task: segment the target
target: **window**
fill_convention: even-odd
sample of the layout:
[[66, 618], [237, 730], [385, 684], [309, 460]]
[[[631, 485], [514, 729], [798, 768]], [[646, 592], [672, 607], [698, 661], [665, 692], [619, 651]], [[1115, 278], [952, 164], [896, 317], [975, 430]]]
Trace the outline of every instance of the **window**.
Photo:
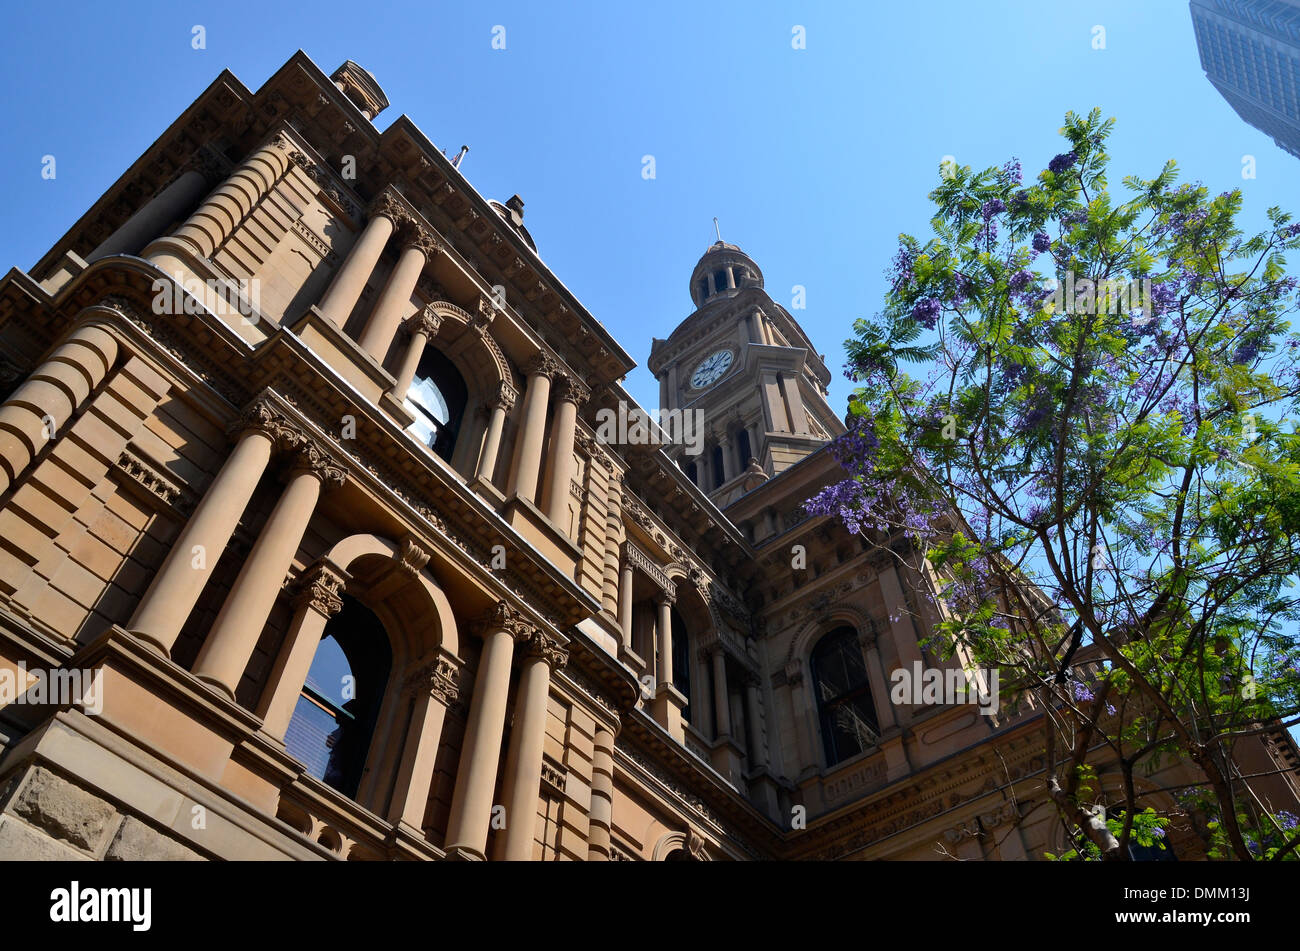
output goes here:
[[833, 765], [857, 754], [873, 745], [878, 737], [878, 727], [863, 653], [855, 630], [850, 627], [841, 627], [822, 637], [814, 647], [811, 658], [811, 669], [827, 765]]
[[725, 270], [716, 270], [713, 276], [714, 278], [715, 292], [721, 292], [728, 289], [727, 274]]
[[689, 701], [691, 696], [690, 665], [690, 646], [685, 624], [677, 610], [673, 608], [670, 612], [671, 618], [673, 685], [688, 701], [682, 710], [682, 717], [686, 722], [690, 722], [690, 706]]
[[744, 471], [748, 467], [752, 452], [748, 430], [743, 428], [736, 431], [735, 438], [739, 458], [738, 471]]
[[707, 278], [701, 278], [697, 285], [697, 289], [698, 295], [701, 301], [709, 296], [708, 293], [708, 285]]
[[724, 467], [724, 458], [721, 446], [715, 446], [712, 451], [711, 460], [711, 466], [713, 477], [713, 488], [718, 488], [723, 484], [725, 476]]
[[370, 610], [349, 595], [343, 595], [344, 608], [327, 623], [284, 739], [288, 752], [307, 766], [307, 772], [346, 795], [355, 797], [391, 665], [391, 652], [384, 626]]
[[434, 348], [426, 346], [411, 387], [405, 399], [405, 406], [417, 417], [409, 428], [415, 435], [445, 461], [450, 459], [467, 401], [467, 389], [463, 379], [450, 360]]
[[691, 462], [686, 466], [685, 473], [692, 483], [698, 485], [698, 470], [695, 462]]

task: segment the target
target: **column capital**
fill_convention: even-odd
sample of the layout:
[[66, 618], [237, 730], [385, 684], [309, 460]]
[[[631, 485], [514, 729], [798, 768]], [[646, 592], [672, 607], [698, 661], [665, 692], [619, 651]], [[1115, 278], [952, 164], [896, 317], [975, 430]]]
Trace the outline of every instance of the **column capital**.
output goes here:
[[560, 400], [572, 403], [576, 406], [582, 406], [590, 396], [591, 391], [582, 381], [571, 375], [563, 374], [557, 381], [557, 396]]
[[412, 334], [424, 334], [427, 340], [437, 336], [443, 320], [443, 316], [434, 310], [433, 304], [427, 304], [420, 312], [407, 320], [407, 326]]
[[443, 655], [420, 667], [407, 678], [406, 685], [415, 692], [426, 690], [445, 707], [452, 707], [458, 700], [460, 695], [461, 665], [448, 656]]
[[429, 231], [410, 218], [402, 223], [402, 231], [399, 236], [403, 249], [416, 248], [420, 250], [428, 261], [443, 249], [442, 243]]
[[675, 604], [676, 598], [675, 591], [661, 590], [655, 594], [655, 602], [661, 606], [665, 604], [671, 607]]
[[370, 203], [367, 210], [370, 217], [381, 216], [386, 217], [396, 225], [402, 224], [410, 220], [408, 212], [387, 187], [377, 195]]
[[525, 656], [531, 658], [541, 658], [553, 672], [567, 665], [568, 653], [560, 644], [556, 638], [540, 630], [536, 630], [528, 640], [524, 649]]
[[277, 445], [298, 432], [287, 417], [276, 409], [270, 400], [263, 397], [255, 400], [244, 409], [239, 416], [226, 430], [228, 436], [233, 439], [239, 438], [249, 432], [258, 432], [266, 436]]
[[474, 627], [481, 638], [494, 631], [503, 631], [510, 634], [516, 642], [527, 641], [537, 630], [537, 626], [522, 613], [504, 601], [499, 601], [476, 621]]
[[507, 381], [500, 381], [496, 394], [489, 401], [489, 405], [494, 408], [499, 406], [509, 413], [516, 403], [518, 393], [512, 384]]
[[295, 453], [292, 471], [308, 471], [328, 487], [341, 487], [347, 480], [346, 470], [312, 438], [301, 433], [295, 433], [294, 445], [290, 446]]
[[306, 570], [301, 576], [296, 586], [297, 590], [293, 602], [295, 607], [305, 606], [327, 618], [331, 617], [343, 608], [341, 594], [346, 583], [346, 579], [325, 562], [318, 562]]
[[196, 171], [203, 175], [209, 184], [214, 187], [226, 179], [233, 170], [233, 166], [215, 147], [206, 144], [199, 147], [180, 167], [177, 171], [177, 176], [189, 171]]
[[538, 376], [544, 376], [548, 378], [553, 378], [562, 373], [562, 368], [558, 361], [545, 352], [539, 352], [527, 362], [524, 369], [527, 376], [531, 377]]

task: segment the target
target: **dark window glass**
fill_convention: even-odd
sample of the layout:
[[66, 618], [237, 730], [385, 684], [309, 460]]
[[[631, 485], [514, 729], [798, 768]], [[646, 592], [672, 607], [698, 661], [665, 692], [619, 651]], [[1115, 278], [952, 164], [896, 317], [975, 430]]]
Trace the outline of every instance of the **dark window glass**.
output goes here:
[[391, 654], [387, 635], [379, 619], [369, 609], [348, 595], [343, 595], [344, 608], [328, 622], [310, 668], [307, 679], [286, 732], [285, 745], [290, 754], [304, 763], [309, 773], [348, 796], [355, 796], [391, 665]]
[[671, 619], [673, 678], [673, 685], [688, 701], [682, 712], [682, 716], [685, 721], [690, 722], [690, 706], [689, 702], [691, 696], [690, 667], [690, 645], [684, 622], [675, 608], [670, 611]]
[[741, 429], [737, 431], [735, 438], [738, 449], [739, 463], [739, 470], [744, 470], [748, 465], [752, 454], [749, 435], [747, 429]]
[[693, 462], [688, 464], [685, 471], [687, 476], [694, 484], [698, 485], [698, 471], [696, 463]]
[[849, 627], [841, 627], [824, 636], [816, 645], [811, 655], [811, 668], [827, 764], [832, 765], [857, 754], [874, 744], [879, 733], [863, 653], [855, 630]]
[[712, 453], [713, 487], [718, 488], [723, 484], [724, 478], [724, 473], [723, 452], [721, 446], [714, 446]]
[[442, 459], [450, 460], [467, 401], [467, 389], [463, 379], [450, 360], [434, 348], [426, 346], [404, 404], [417, 416], [410, 429]]
[[714, 281], [715, 289], [718, 293], [728, 289], [726, 270], [718, 270], [714, 272]]

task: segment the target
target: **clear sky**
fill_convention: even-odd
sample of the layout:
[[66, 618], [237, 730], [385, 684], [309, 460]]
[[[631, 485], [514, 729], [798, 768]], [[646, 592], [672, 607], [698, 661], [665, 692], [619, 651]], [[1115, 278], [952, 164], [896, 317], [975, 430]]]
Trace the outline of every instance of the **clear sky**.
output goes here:
[[[793, 311], [833, 368], [832, 405], [841, 412], [850, 387], [840, 375], [843, 343], [856, 317], [875, 313], [884, 290], [883, 272], [901, 231], [926, 233], [930, 211], [926, 198], [945, 154], [978, 167], [1020, 157], [1030, 178], [1062, 149], [1057, 133], [1065, 111], [1098, 107], [1119, 120], [1111, 151], [1122, 174], [1153, 175], [1167, 157], [1215, 191], [1244, 187], [1247, 221], [1258, 224], [1271, 203], [1300, 212], [1300, 163], [1236, 117], [1201, 72], [1186, 0], [1011, 0], [904, 2], [469, 2], [340, 3], [13, 4], [0, 43], [0, 82], [9, 95], [0, 165], [0, 266], [29, 267], [225, 67], [255, 90], [299, 47], [328, 73], [349, 57], [373, 72], [391, 101], [381, 128], [404, 112], [449, 155], [469, 144], [463, 172], [484, 197], [525, 199], [525, 220], [545, 261], [643, 366], [652, 335], [664, 336], [691, 311], [687, 285], [693, 264], [714, 239], [712, 217], [719, 216], [723, 238], [749, 251], [764, 271], [769, 292], [789, 308], [794, 284], [807, 287], [807, 310]], [[648, 407], [659, 400], [655, 381], [639, 366], [628, 387]], [[1243, 154], [1256, 156], [1257, 178], [1242, 180]], [[41, 179], [41, 159], [56, 156], [57, 179]], [[193, 26], [204, 26], [206, 49], [192, 49]], [[655, 179], [641, 177], [645, 155], [655, 156]], [[505, 27], [505, 50], [492, 48], [496, 26]], [[803, 27], [807, 48], [793, 49], [794, 27]], [[1105, 29], [1105, 49], [1093, 49], [1097, 26]]]

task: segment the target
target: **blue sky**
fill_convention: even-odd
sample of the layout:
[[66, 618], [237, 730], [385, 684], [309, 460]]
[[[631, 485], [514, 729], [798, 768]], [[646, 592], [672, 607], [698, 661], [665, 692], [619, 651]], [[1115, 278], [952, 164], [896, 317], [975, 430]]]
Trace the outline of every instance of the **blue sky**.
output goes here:
[[[1238, 118], [1203, 77], [1185, 0], [1019, 0], [911, 3], [748, 2], [566, 3], [322, 3], [27, 4], [7, 11], [8, 28], [0, 39], [0, 81], [11, 93], [0, 159], [1, 263], [29, 268], [224, 67], [254, 90], [300, 47], [328, 73], [349, 57], [374, 72], [392, 103], [380, 127], [404, 113], [449, 154], [470, 145], [462, 171], [485, 197], [503, 199], [518, 192], [543, 259], [642, 365], [652, 336], [664, 336], [691, 311], [686, 282], [720, 218], [723, 238], [749, 251], [764, 271], [769, 292], [789, 308], [793, 284], [807, 287], [807, 309], [793, 312], [833, 367], [832, 406], [842, 412], [850, 387], [841, 376], [842, 346], [855, 318], [875, 313], [884, 290], [883, 272], [901, 231], [925, 233], [930, 214], [927, 199], [943, 155], [980, 168], [1018, 155], [1030, 178], [1061, 148], [1057, 133], [1065, 111], [1097, 107], [1119, 119], [1111, 150], [1118, 171], [1151, 175], [1168, 157], [1216, 191], [1243, 186], [1246, 223], [1258, 224], [1271, 203], [1300, 211], [1300, 164]], [[657, 404], [657, 384], [641, 366], [627, 384], [644, 405]], [[56, 156], [57, 179], [41, 180], [41, 157]], [[1256, 157], [1257, 179], [1242, 180], [1244, 154]], [[656, 179], [642, 179], [642, 156], [655, 156]], [[190, 47], [195, 24], [206, 30], [206, 50]], [[804, 27], [807, 49], [792, 49], [793, 27]], [[1093, 50], [1093, 27], [1105, 27], [1106, 49]], [[495, 26], [505, 27], [505, 50], [491, 47]]]

